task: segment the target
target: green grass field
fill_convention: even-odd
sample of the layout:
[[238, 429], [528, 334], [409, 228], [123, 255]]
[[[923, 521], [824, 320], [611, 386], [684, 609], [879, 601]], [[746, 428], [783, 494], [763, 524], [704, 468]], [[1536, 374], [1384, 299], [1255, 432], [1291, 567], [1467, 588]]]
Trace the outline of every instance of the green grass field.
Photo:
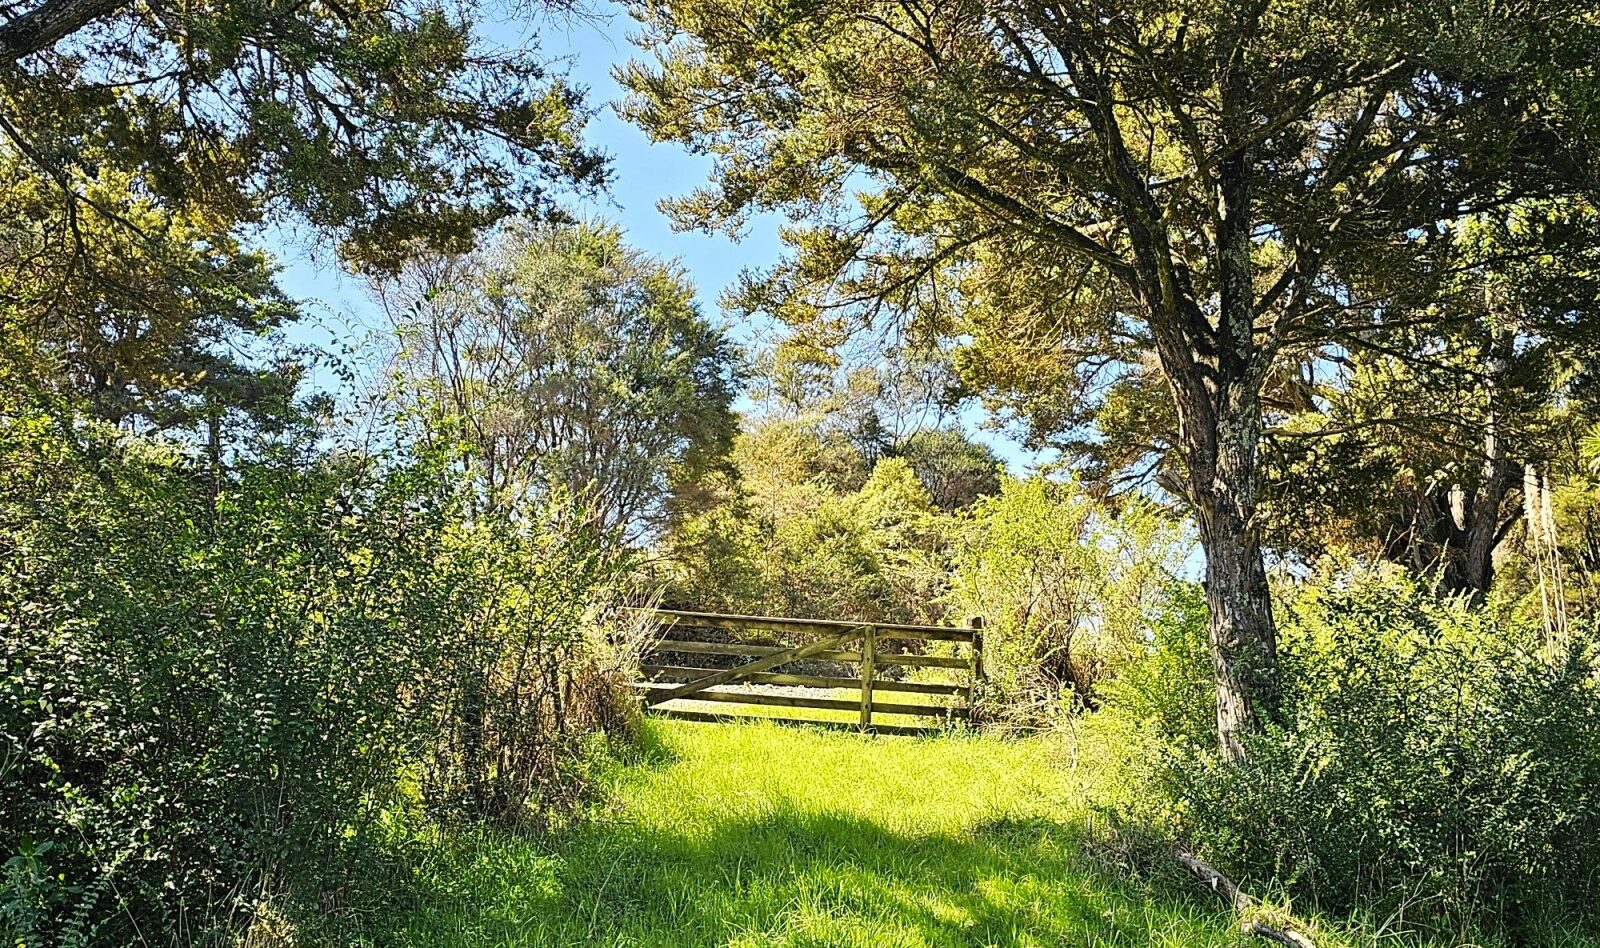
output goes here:
[[443, 848], [421, 868], [422, 904], [404, 923], [404, 941], [414, 945], [887, 946], [1231, 945], [1248, 943], [1218, 906], [1173, 887], [1138, 884], [1087, 855], [1082, 845], [1087, 814], [1058, 740], [1004, 741], [985, 737], [881, 738], [763, 724], [731, 725], [651, 721], [642, 760], [617, 766], [605, 775], [606, 803], [581, 824], [542, 840], [485, 837]]

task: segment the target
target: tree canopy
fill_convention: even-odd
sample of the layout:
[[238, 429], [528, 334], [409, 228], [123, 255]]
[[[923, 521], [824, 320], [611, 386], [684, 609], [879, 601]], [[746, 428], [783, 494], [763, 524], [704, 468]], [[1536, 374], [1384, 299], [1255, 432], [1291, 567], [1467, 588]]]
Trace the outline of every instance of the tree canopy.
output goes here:
[[480, 25], [494, 11], [472, 4], [376, 2], [146, 4], [117, 0], [37, 0], [0, 12], [0, 328], [6, 376], [87, 403], [102, 419], [164, 427], [216, 426], [232, 409], [282, 418], [294, 396], [300, 357], [268, 337], [300, 317], [299, 305], [280, 291], [276, 264], [257, 248], [269, 227], [335, 242], [346, 267], [391, 273], [415, 253], [465, 251], [479, 231], [512, 214], [556, 215], [556, 195], [603, 186], [606, 163], [580, 141], [585, 108], [534, 47], [499, 51], [483, 41]]
[[680, 269], [629, 248], [616, 228], [602, 225], [559, 226], [517, 222], [470, 254], [418, 259], [379, 291], [397, 331], [399, 384], [416, 403], [430, 434], [467, 445], [488, 505], [516, 504], [557, 484], [585, 500], [604, 529], [626, 529], [632, 538], [661, 527], [697, 503], [699, 482], [722, 466], [738, 423], [731, 407], [741, 379], [741, 355], [724, 330], [703, 317], [693, 299], [693, 289]]
[[14, 160], [0, 166], [0, 315], [0, 325], [10, 336], [1, 360], [27, 388], [83, 400], [90, 413], [104, 420], [182, 429], [231, 407], [267, 415], [280, 414], [301, 373], [288, 352], [250, 351], [253, 343], [299, 317], [299, 307], [278, 288], [276, 266], [262, 253], [249, 249], [218, 216], [196, 207], [174, 212], [145, 196], [128, 176], [109, 171], [84, 187], [84, 194], [118, 218], [95, 214], [79, 216], [58, 201], [50, 183]]
[[596, 185], [604, 180], [603, 162], [577, 140], [584, 115], [575, 92], [551, 76], [535, 50], [496, 51], [474, 33], [481, 8], [395, 0], [375, 2], [143, 4], [117, 0], [41, 0], [9, 12], [0, 29], [0, 127], [6, 150], [51, 184], [70, 233], [90, 214], [133, 225], [93, 191], [93, 182], [109, 173], [128, 174], [151, 199], [176, 211], [200, 207], [232, 224], [291, 218], [340, 239], [347, 259], [359, 265], [392, 270], [412, 244], [461, 251], [480, 228], [515, 212], [550, 208], [551, 187]]

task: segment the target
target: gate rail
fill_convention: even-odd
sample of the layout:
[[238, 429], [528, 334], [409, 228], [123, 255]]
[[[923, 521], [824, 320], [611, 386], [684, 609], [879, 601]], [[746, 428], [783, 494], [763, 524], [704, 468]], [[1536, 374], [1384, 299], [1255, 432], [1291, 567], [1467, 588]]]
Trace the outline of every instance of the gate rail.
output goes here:
[[[720, 614], [658, 609], [650, 611], [667, 633], [654, 646], [642, 672], [647, 680], [636, 685], [648, 712], [693, 720], [750, 719], [749, 715], [730, 715], [661, 707], [671, 701], [686, 700], [740, 705], [829, 710], [859, 710], [859, 723], [762, 716], [761, 720], [861, 729], [890, 734], [918, 734], [938, 730], [938, 726], [875, 724], [874, 714], [906, 715], [948, 721], [970, 718], [976, 689], [982, 677], [982, 619], [973, 618], [964, 628]], [[736, 632], [765, 632], [809, 637], [810, 641], [794, 646], [761, 645], [678, 637], [673, 633], [709, 629]], [[879, 670], [883, 667], [944, 668], [966, 673], [960, 682], [914, 682], [881, 677]], [[879, 645], [888, 641], [939, 641], [964, 646], [965, 656], [926, 655], [882, 650]], [[810, 659], [857, 665], [856, 677], [779, 672], [781, 666]], [[817, 697], [801, 694], [719, 689], [725, 685], [773, 685], [817, 689], [855, 689], [859, 698]], [[729, 669], [659, 662], [662, 653], [683, 656], [734, 656], [754, 659]], [[877, 700], [879, 692], [945, 696], [956, 702], [942, 705]]]

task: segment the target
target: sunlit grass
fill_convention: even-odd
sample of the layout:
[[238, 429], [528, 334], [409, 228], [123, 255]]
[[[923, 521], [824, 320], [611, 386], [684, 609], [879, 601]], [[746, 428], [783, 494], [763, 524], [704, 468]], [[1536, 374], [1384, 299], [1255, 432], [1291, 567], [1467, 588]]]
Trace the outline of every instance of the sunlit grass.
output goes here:
[[405, 926], [405, 941], [418, 945], [902, 946], [961, 945], [1243, 945], [1229, 918], [1214, 906], [1171, 891], [1154, 892], [1097, 865], [1081, 848], [1084, 813], [1070, 772], [1048, 740], [1006, 742], [984, 737], [883, 738], [755, 724], [717, 725], [651, 721], [644, 760], [617, 768], [606, 777], [610, 802], [588, 821], [548, 841], [486, 836], [442, 851], [423, 868], [424, 903]]

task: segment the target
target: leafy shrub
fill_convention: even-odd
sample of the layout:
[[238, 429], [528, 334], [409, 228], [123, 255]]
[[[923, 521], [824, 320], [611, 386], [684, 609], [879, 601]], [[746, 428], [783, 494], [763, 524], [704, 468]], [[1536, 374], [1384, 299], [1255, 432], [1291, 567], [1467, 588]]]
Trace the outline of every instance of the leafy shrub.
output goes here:
[[1101, 682], [1145, 651], [1153, 625], [1174, 603], [1171, 598], [1180, 588], [1174, 577], [1188, 548], [1180, 526], [1152, 506], [1134, 499], [1113, 513], [1074, 481], [1031, 480], [1003, 479], [999, 495], [978, 500], [959, 544], [950, 601], [961, 614], [985, 618], [986, 714], [1018, 724], [1039, 724], [1060, 713], [1096, 703]]
[[362, 457], [270, 444], [223, 476], [167, 443], [23, 413], [0, 417], [0, 897], [0, 932], [27, 945], [217, 940], [260, 918], [335, 920], [354, 906], [353, 874], [382, 832], [380, 820], [418, 773], [449, 776], [428, 786], [437, 811], [532, 815], [571, 796], [542, 793], [579, 764], [579, 747], [597, 731], [623, 724], [594, 609], [580, 613], [575, 603], [617, 569], [598, 549], [596, 536], [562, 528], [558, 514], [493, 524], [476, 519], [447, 459]]
[[606, 634], [625, 584], [625, 561], [614, 555], [590, 518], [576, 516], [577, 504], [556, 503], [525, 522], [498, 518], [461, 526], [448, 533], [448, 598], [461, 611], [439, 629], [442, 662], [427, 679], [434, 684], [440, 732], [423, 773], [423, 793], [436, 811], [463, 814], [510, 824], [543, 823], [549, 816], [569, 809], [583, 790], [581, 763], [593, 735], [631, 733], [634, 711], [621, 686], [631, 676], [628, 652], [617, 652]]
[[1568, 646], [1547, 646], [1539, 629], [1436, 598], [1403, 575], [1354, 573], [1331, 576], [1300, 591], [1282, 617], [1281, 658], [1286, 691], [1284, 722], [1249, 741], [1249, 762], [1229, 767], [1213, 747], [1214, 697], [1205, 679], [1203, 617], [1165, 629], [1151, 657], [1119, 683], [1098, 726], [1124, 729], [1130, 771], [1139, 778], [1115, 808], [1187, 841], [1230, 872], [1261, 883], [1276, 882], [1325, 910], [1364, 908], [1404, 922], [1469, 922], [1518, 927], [1552, 906], [1593, 906], [1600, 859], [1600, 674], [1593, 623]]
[[741, 436], [736, 457], [742, 468], [739, 480], [719, 484], [726, 497], [712, 509], [679, 523], [665, 542], [673, 566], [665, 581], [668, 603], [703, 610], [892, 622], [938, 622], [947, 579], [946, 549], [951, 518], [941, 515], [909, 463], [903, 458], [881, 458], [855, 487], [845, 491], [825, 476], [821, 445], [807, 431], [787, 425], [772, 424]]

